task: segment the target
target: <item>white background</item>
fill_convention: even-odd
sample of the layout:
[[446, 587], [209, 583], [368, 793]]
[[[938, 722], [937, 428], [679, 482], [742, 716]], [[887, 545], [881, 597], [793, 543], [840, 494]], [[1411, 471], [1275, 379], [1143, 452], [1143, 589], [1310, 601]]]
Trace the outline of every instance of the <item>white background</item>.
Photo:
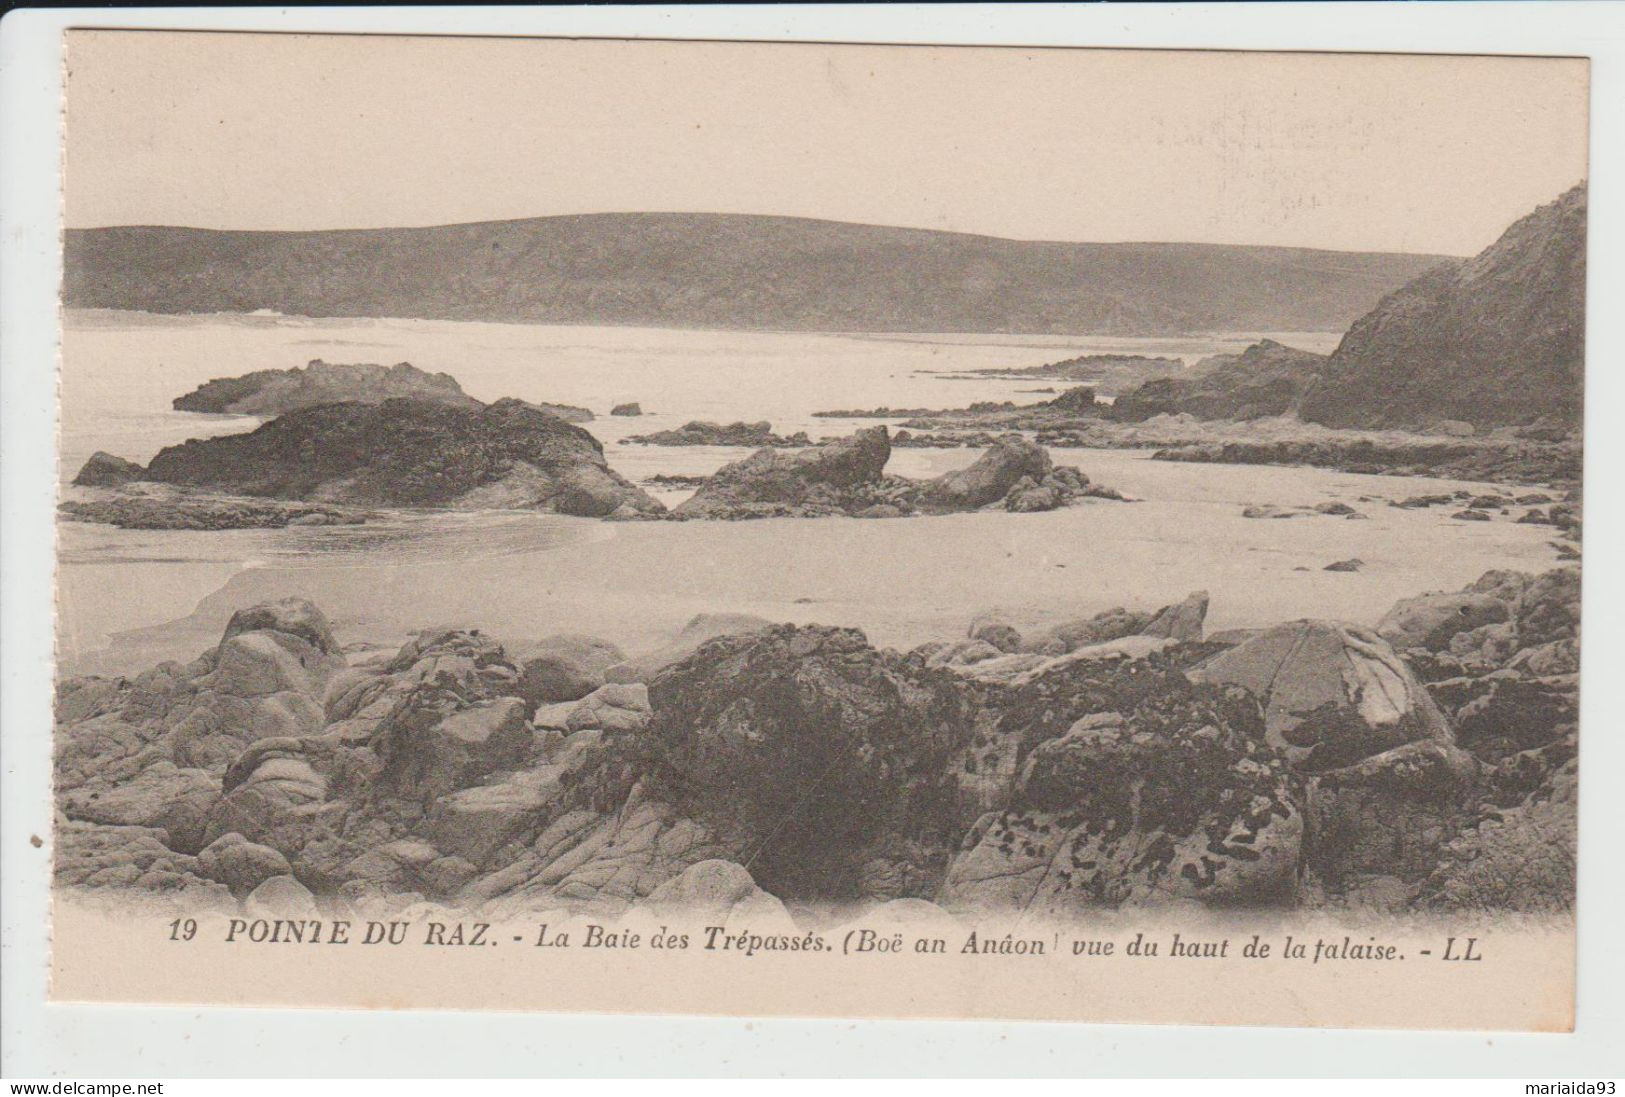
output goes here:
[[[113, 1078], [321, 1076], [731, 1075], [1492, 1076], [1568, 1081], [1620, 1075], [1625, 975], [1625, 816], [1617, 787], [1625, 778], [1621, 545], [1625, 394], [1625, 219], [1625, 6], [1601, 3], [1039, 5], [664, 8], [12, 11], [0, 24], [0, 236], [4, 239], [0, 279], [0, 762], [0, 872], [4, 986], [0, 1006], [0, 1072], [9, 1077]], [[1589, 268], [1585, 597], [1578, 1032], [1571, 1036], [971, 1023], [846, 1022], [451, 1013], [389, 1013], [64, 1006], [45, 1006], [49, 845], [35, 849], [29, 837], [49, 834], [56, 327], [59, 250], [61, 31], [76, 26], [1062, 45], [1586, 55], [1592, 57], [1593, 97]]]

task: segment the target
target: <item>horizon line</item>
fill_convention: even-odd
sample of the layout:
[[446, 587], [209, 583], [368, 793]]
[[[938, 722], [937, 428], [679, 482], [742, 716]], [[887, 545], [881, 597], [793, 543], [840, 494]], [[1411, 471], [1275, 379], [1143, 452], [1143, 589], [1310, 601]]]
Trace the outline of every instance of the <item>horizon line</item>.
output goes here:
[[434, 223], [312, 228], [228, 228], [162, 223], [130, 223], [78, 226], [64, 224], [64, 232], [94, 232], [124, 229], [165, 230], [219, 234], [308, 235], [323, 233], [369, 233], [399, 231], [422, 231], [520, 224], [537, 221], [638, 216], [728, 218], [792, 221], [974, 238], [1008, 243], [1089, 246], [1174, 246], [1265, 249], [1284, 251], [1310, 251], [1350, 255], [1380, 255], [1454, 259], [1466, 259], [1478, 254], [1369, 248], [1341, 248], [1302, 244], [1249, 243], [1230, 241], [1129, 239], [1125, 240], [1072, 240], [1002, 236], [992, 233], [839, 219], [795, 214], [694, 210], [604, 210], [588, 212], [549, 214]]

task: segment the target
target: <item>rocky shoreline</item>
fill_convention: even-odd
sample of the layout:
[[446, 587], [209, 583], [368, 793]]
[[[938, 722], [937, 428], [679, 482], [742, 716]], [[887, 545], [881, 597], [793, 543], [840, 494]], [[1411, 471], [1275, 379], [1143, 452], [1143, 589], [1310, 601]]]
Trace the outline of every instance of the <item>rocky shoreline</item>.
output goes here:
[[63, 518], [141, 529], [273, 528], [294, 524], [347, 524], [367, 521], [370, 507], [457, 509], [522, 509], [620, 521], [846, 516], [872, 518], [962, 512], [997, 506], [1015, 514], [1052, 510], [1084, 498], [1124, 499], [1071, 466], [1055, 466], [1046, 450], [1016, 433], [989, 437], [987, 451], [969, 467], [925, 481], [885, 474], [892, 443], [884, 425], [815, 445], [769, 446], [704, 478], [651, 478], [651, 487], [694, 486], [694, 496], [671, 510], [609, 468], [599, 443], [589, 433], [520, 401], [502, 401], [472, 410], [396, 398], [378, 406], [355, 404], [324, 405], [284, 415], [249, 434], [194, 441], [162, 451], [147, 467], [104, 453], [93, 454], [73, 483], [94, 493], [59, 504]]
[[1314, 619], [1206, 637], [1204, 591], [1153, 613], [1122, 608], [1024, 633], [995, 618], [972, 621], [965, 635], [903, 652], [873, 648], [860, 630], [723, 615], [697, 618], [663, 648], [634, 657], [592, 636], [558, 635], [504, 643], [471, 629], [426, 629], [396, 651], [346, 654], [319, 609], [296, 597], [239, 610], [216, 645], [189, 664], [164, 663], [132, 678], [63, 678], [58, 687], [55, 767], [57, 884], [116, 903], [283, 914], [453, 909], [502, 916], [545, 910], [612, 916], [650, 904], [707, 902], [720, 891], [781, 914], [909, 900], [915, 913], [1005, 911], [1057, 916], [1186, 902], [1210, 909], [1567, 912], [1573, 904], [1579, 573], [1570, 567], [1537, 575], [1493, 571], [1461, 591], [1403, 599], [1374, 627]]

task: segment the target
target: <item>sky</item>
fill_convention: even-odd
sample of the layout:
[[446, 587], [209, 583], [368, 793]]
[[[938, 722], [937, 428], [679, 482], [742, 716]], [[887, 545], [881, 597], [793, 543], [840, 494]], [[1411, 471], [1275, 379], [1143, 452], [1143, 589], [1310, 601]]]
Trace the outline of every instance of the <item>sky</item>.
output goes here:
[[108, 31], [69, 32], [65, 217], [70, 227], [145, 223], [243, 229], [315, 229], [424, 225], [591, 212], [660, 210], [778, 214], [1066, 241], [1180, 241], [1471, 254], [1491, 243], [1509, 223], [1585, 178], [1588, 68], [1584, 59], [718, 43]]

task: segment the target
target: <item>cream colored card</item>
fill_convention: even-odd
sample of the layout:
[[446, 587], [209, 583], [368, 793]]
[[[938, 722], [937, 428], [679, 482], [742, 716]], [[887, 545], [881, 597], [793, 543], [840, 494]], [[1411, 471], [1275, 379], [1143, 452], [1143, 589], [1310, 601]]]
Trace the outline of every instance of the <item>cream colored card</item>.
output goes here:
[[77, 30], [67, 36], [52, 997], [66, 1001], [1547, 1030], [1573, 1027], [1588, 63], [1584, 59]]

